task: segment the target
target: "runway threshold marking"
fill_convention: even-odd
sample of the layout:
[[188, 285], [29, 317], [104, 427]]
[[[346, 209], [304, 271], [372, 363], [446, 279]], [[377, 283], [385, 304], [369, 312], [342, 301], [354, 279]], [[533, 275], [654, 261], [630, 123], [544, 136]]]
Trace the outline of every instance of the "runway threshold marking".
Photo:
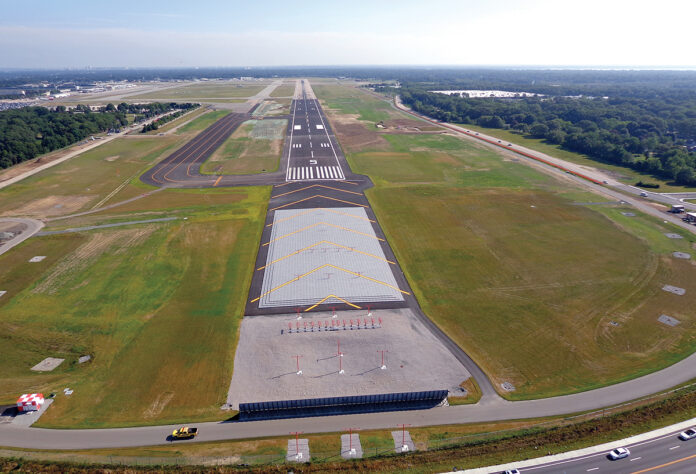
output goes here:
[[340, 271], [383, 285], [407, 295], [411, 294], [399, 288], [382, 281], [369, 277], [360, 274], [331, 264], [324, 264], [316, 268], [294, 278], [264, 293], [250, 302], [252, 303], [257, 302], [262, 298], [273, 292], [297, 281], [315, 272], [327, 267], [333, 268]]
[[292, 256], [300, 253], [321, 244], [327, 244], [332, 245], [336, 247], [342, 248], [374, 258], [385, 262], [391, 264], [395, 264], [395, 262], [386, 259], [369, 253], [358, 250], [354, 248], [335, 243], [330, 241], [323, 240], [321, 241], [291, 253], [285, 256], [272, 261], [265, 265], [261, 267], [257, 268], [257, 271], [261, 270], [267, 267]]
[[331, 294], [321, 300], [317, 303], [304, 310], [304, 312], [306, 312], [310, 311], [321, 304], [328, 299], [333, 297], [347, 304], [348, 305], [353, 307], [357, 309], [361, 309], [361, 307], [352, 303], [351, 303], [344, 299], [333, 294]]
[[269, 211], [273, 211], [297, 204], [315, 198], [322, 198], [335, 201], [344, 203], [349, 204], [352, 206], [356, 206], [366, 208], [369, 206], [349, 201], [341, 200], [342, 199], [333, 198], [322, 195], [315, 195], [299, 200], [271, 209]]
[[216, 187], [222, 179], [222, 177], [224, 176], [220, 175], [215, 182], [213, 186], [214, 187]]
[[632, 474], [639, 474], [659, 469], [673, 465], [679, 463], [696, 458], [696, 455], [693, 455], [679, 459], [666, 463], [656, 466], [637, 471], [632, 472]]
[[272, 199], [284, 196], [298, 192], [317, 187], [333, 190], [346, 193], [354, 194], [362, 197], [362, 193], [345, 190], [338, 188], [333, 187], [320, 184], [314, 184], [308, 186], [291, 191], [281, 194], [272, 197]]
[[285, 234], [266, 243], [262, 246], [266, 246], [277, 241], [281, 240], [285, 238], [312, 228], [321, 225], [325, 225], [346, 231], [361, 235], [381, 241], [384, 241], [384, 239], [380, 238], [375, 235], [373, 235], [348, 228], [342, 226], [336, 225], [322, 221], [317, 223], [309, 225], [295, 231]]

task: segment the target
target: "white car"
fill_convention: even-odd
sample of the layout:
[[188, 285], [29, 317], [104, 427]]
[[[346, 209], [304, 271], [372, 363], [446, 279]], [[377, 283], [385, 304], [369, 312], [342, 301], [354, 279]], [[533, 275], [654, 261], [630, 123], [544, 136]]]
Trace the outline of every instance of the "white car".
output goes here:
[[640, 195], [642, 197], [646, 197], [649, 195], [645, 192], [641, 192]]
[[612, 460], [616, 460], [628, 457], [630, 455], [630, 451], [626, 448], [617, 448], [609, 452], [608, 457]]
[[696, 428], [691, 428], [679, 434], [679, 438], [685, 441], [695, 438], [696, 438]]

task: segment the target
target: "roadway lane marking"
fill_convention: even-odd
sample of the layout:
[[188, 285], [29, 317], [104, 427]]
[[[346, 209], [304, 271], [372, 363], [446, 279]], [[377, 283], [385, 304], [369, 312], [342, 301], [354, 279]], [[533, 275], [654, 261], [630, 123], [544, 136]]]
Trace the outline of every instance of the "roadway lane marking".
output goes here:
[[631, 462], [634, 461], [642, 459], [642, 457], [638, 457], [630, 459]]
[[311, 157], [314, 158], [313, 151], [311, 151]]
[[679, 445], [671, 447], [670, 446], [669, 450], [673, 450], [678, 448], [681, 446]]
[[595, 467], [593, 468], [587, 469], [587, 473], [588, 472], [594, 471], [599, 469], [599, 467]]
[[696, 455], [693, 455], [673, 461], [656, 466], [638, 471], [633, 472], [632, 474], [639, 474], [655, 470], [685, 461], [690, 460], [696, 458]]

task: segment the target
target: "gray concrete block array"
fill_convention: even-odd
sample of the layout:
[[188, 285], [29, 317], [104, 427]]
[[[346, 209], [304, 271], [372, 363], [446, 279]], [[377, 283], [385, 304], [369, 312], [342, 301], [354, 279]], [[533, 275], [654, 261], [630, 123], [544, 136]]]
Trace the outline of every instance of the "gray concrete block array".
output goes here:
[[[315, 304], [331, 294], [352, 303], [403, 301], [404, 297], [392, 273], [392, 264], [388, 262], [364, 209], [359, 207], [329, 208], [281, 210], [275, 211], [273, 229], [271, 235], [259, 307], [306, 306]], [[335, 298], [328, 303], [341, 301]]]

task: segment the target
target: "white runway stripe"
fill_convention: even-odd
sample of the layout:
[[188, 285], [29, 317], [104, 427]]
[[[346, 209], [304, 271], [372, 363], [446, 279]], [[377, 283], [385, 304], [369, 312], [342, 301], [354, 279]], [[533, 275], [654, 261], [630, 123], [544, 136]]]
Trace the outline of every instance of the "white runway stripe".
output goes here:
[[289, 181], [328, 180], [341, 180], [345, 178], [341, 168], [337, 166], [310, 166], [306, 167], [292, 167], [288, 168], [287, 179]]

